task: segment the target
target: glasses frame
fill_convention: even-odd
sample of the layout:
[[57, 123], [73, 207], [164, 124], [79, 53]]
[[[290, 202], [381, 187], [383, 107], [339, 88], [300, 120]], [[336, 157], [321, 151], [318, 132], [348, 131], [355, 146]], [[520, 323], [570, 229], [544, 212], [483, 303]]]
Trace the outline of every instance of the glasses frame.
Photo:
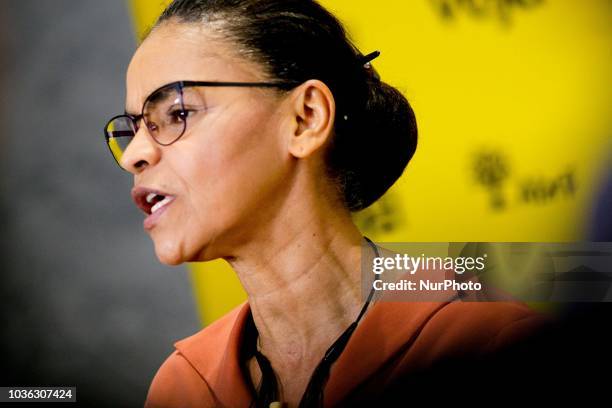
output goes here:
[[181, 105], [183, 108], [183, 89], [187, 87], [194, 87], [198, 86], [211, 87], [251, 87], [274, 88], [281, 89], [287, 91], [292, 89], [301, 83], [297, 81], [256, 82], [199, 81], [190, 81], [185, 80], [168, 83], [159, 87], [149, 94], [143, 103], [140, 115], [131, 115], [126, 112], [123, 114], [117, 115], [108, 120], [104, 128], [104, 134], [106, 143], [114, 159], [121, 169], [128, 171], [119, 163], [112, 150], [110, 142], [111, 137], [108, 130], [109, 125], [114, 121], [120, 118], [126, 118], [131, 122], [134, 129], [134, 137], [140, 128], [139, 123], [141, 120], [145, 121], [145, 127], [150, 137], [158, 144], [162, 146], [168, 146], [174, 143], [180, 139], [186, 131], [187, 127], [187, 118], [180, 118], [184, 123], [182, 132], [171, 143], [161, 143], [149, 132], [144, 115], [144, 110], [146, 105], [155, 94], [163, 89], [175, 86], [178, 89], [181, 100]]

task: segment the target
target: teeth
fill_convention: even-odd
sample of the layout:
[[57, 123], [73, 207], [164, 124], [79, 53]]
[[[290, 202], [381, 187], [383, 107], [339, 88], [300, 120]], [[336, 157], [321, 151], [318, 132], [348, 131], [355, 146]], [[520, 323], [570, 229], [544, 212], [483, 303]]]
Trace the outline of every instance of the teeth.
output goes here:
[[154, 201], [152, 200], [158, 195], [154, 193], [149, 193], [151, 194], [148, 194], [146, 198], [146, 202], [150, 204]]
[[156, 203], [151, 209], [151, 214], [155, 212], [164, 206], [170, 203], [173, 199], [173, 197], [168, 196], [164, 196], [166, 197], [162, 200]]

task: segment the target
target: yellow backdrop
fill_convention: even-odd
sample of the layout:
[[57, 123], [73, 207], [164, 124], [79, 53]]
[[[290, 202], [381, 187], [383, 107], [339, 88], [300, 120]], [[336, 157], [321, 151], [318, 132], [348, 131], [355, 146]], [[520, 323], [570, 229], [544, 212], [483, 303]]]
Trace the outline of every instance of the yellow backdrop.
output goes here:
[[[417, 152], [402, 178], [377, 204], [354, 216], [364, 234], [377, 241], [567, 241], [583, 239], [595, 192], [602, 173], [606, 153], [610, 152], [612, 68], [612, 2], [605, 0], [531, 0], [523, 1], [401, 0], [373, 2], [364, 0], [323, 0], [323, 4], [341, 19], [362, 52], [382, 51], [375, 65], [383, 80], [401, 89], [411, 102], [416, 112], [420, 136]], [[209, 324], [246, 298], [231, 268], [223, 260], [208, 263], [190, 265], [194, 290], [203, 324]], [[145, 32], [168, 1], [130, 0], [137, 34]]]

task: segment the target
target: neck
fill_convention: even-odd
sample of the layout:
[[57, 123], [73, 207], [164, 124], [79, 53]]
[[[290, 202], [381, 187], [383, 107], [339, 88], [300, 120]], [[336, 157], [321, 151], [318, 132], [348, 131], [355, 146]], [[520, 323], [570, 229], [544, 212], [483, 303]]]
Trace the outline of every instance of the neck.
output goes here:
[[276, 371], [291, 372], [295, 370], [308, 372], [319, 362], [325, 351], [342, 332], [355, 320], [364, 303], [361, 294], [361, 246], [364, 240], [347, 212], [345, 216], [334, 214], [322, 214], [318, 216], [302, 218], [305, 222], [299, 223], [296, 216], [282, 234], [269, 234], [267, 240], [254, 241], [238, 255], [227, 259], [235, 270], [247, 294], [255, 323], [258, 330], [261, 351], [271, 362]]

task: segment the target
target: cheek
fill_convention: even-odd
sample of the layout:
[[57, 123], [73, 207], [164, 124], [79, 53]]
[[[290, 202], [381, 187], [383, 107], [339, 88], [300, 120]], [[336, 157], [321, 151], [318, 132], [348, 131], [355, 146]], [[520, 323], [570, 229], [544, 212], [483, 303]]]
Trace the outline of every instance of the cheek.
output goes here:
[[257, 208], [244, 208], [258, 205], [258, 197], [265, 196], [266, 191], [274, 189], [284, 176], [288, 153], [284, 155], [275, 126], [269, 115], [260, 114], [222, 123], [218, 121], [207, 130], [201, 130], [196, 137], [189, 138], [184, 145], [185, 157], [177, 163], [177, 174], [184, 175], [183, 184], [187, 187], [191, 210], [195, 218], [200, 218], [200, 214], [206, 214], [207, 224], [210, 224], [210, 214], [215, 214], [214, 218], [220, 221], [229, 217], [234, 218], [238, 217], [243, 213], [249, 213]]

